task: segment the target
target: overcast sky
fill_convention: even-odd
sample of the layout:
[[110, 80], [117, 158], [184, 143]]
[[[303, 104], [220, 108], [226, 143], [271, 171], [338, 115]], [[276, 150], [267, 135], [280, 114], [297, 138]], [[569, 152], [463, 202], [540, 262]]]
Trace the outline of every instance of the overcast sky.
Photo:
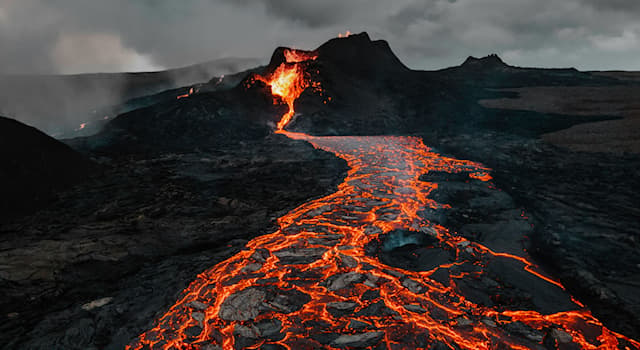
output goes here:
[[367, 31], [374, 39], [385, 39], [404, 62], [413, 69], [434, 69], [460, 64], [468, 55], [481, 56], [496, 52], [508, 63], [521, 66], [574, 67], [581, 69], [617, 69], [640, 70], [640, 0], [295, 0], [0, 0], [0, 73], [66, 73], [157, 70], [226, 57], [261, 58], [266, 62], [276, 46], [288, 46], [311, 49], [347, 30], [354, 32]]

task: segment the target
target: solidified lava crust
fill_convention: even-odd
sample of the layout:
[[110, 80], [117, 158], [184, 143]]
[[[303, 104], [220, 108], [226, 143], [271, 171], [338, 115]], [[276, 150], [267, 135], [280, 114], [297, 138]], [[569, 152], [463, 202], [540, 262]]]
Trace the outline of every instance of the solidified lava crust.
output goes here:
[[[570, 310], [546, 314], [532, 307], [512, 309], [502, 306], [488, 306], [472, 302], [458, 286], [482, 278], [488, 265], [502, 261], [540, 281], [540, 287], [567, 295], [560, 283], [548, 277], [529, 261], [526, 252], [517, 255], [492, 250], [421, 217], [418, 213], [427, 209], [447, 210], [448, 204], [435, 202], [429, 195], [438, 187], [438, 183], [421, 181], [420, 176], [429, 172], [468, 174], [470, 181], [480, 181], [491, 187], [490, 170], [477, 163], [444, 157], [430, 150], [419, 138], [391, 136], [361, 137], [317, 137], [281, 131], [289, 137], [308, 141], [317, 148], [333, 153], [347, 161], [350, 167], [349, 175], [334, 194], [305, 203], [277, 220], [280, 227], [276, 232], [253, 239], [240, 253], [202, 273], [183, 293], [180, 299], [157, 322], [156, 327], [140, 335], [127, 349], [340, 349], [344, 348], [413, 349], [447, 348], [460, 349], [542, 349], [546, 348], [629, 349], [640, 347], [639, 343], [607, 329], [579, 301], [572, 301]], [[427, 235], [438, 246], [448, 251], [454, 259], [428, 271], [410, 271], [386, 265], [365, 251], [365, 247], [390, 232], [399, 230]], [[445, 270], [459, 272], [448, 274], [446, 280], [435, 276]], [[498, 291], [510, 282], [502, 281], [495, 286]], [[455, 269], [461, 265], [474, 268]]]

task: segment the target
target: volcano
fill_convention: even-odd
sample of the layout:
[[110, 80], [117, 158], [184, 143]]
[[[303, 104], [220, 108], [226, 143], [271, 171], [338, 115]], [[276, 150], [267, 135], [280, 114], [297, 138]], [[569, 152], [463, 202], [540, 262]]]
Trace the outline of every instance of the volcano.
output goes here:
[[[412, 71], [399, 60], [388, 43], [363, 33], [332, 39], [315, 49], [276, 48], [268, 65], [254, 70], [221, 89], [217, 79], [148, 97], [149, 105], [113, 117], [98, 134], [55, 142], [60, 166], [56, 171], [83, 169], [89, 158], [101, 169], [88, 178], [72, 171], [71, 186], [56, 188], [56, 198], [37, 212], [16, 217], [0, 227], [9, 241], [2, 252], [3, 340], [7, 348], [204, 349], [567, 349], [582, 348], [629, 349], [640, 348], [636, 269], [639, 263], [636, 244], [639, 179], [629, 174], [640, 162], [637, 155], [576, 152], [548, 144], [540, 136], [581, 124], [619, 121], [623, 115], [487, 106], [506, 100], [515, 104], [530, 87], [546, 84], [570, 89], [599, 88], [638, 89], [635, 82], [613, 76], [572, 70], [511, 67], [496, 55], [467, 59], [462, 65], [435, 71]], [[21, 139], [20, 149], [44, 147], [34, 137]], [[35, 154], [26, 153], [12, 161], [37, 163]]]

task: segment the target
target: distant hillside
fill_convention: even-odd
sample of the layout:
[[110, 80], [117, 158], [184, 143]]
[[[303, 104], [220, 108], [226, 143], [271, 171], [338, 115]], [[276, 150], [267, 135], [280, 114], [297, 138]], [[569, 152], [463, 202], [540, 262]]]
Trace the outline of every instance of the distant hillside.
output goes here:
[[85, 177], [92, 166], [91, 162], [66, 145], [33, 128], [12, 119], [0, 116], [0, 198], [0, 218], [21, 212], [29, 212], [50, 200], [54, 190], [73, 184]]
[[62, 135], [79, 128], [81, 124], [114, 116], [105, 114], [106, 107], [121, 104], [128, 100], [188, 85], [207, 82], [213, 77], [237, 72], [258, 66], [260, 62], [255, 59], [247, 59], [227, 58], [181, 68], [157, 72], [131, 73], [104, 73], [69, 75], [12, 75], [0, 76], [0, 113], [9, 116], [29, 125], [33, 126], [51, 135]]
[[609, 85], [617, 82], [615, 78], [604, 75], [595, 75], [588, 72], [581, 72], [574, 68], [545, 68], [519, 67], [508, 65], [495, 53], [481, 58], [469, 57], [460, 65], [439, 70], [431, 73], [445, 79], [479, 87], [498, 88], [512, 88], [524, 86], [554, 86]]

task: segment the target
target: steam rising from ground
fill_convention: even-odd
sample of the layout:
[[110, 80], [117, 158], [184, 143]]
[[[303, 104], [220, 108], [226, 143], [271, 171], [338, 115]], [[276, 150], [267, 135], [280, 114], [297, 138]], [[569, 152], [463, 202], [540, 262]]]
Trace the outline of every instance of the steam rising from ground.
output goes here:
[[140, 71], [158, 71], [166, 69], [154, 63], [153, 58], [149, 55], [142, 54], [133, 49], [124, 46], [120, 37], [111, 34], [97, 33], [72, 33], [74, 34], [60, 36], [52, 51], [52, 58], [55, 63], [60, 69], [60, 73], [67, 74], [81, 72], [93, 72], [96, 66], [101, 67], [106, 71], [111, 72]]
[[[14, 75], [0, 76], [0, 114], [26, 123], [54, 136], [61, 137], [73, 136], [70, 132], [79, 128], [82, 123], [90, 123], [115, 117], [111, 112], [113, 106], [121, 104], [130, 99], [157, 93], [166, 90], [208, 81], [214, 77], [238, 72], [258, 66], [262, 62], [252, 59], [227, 58], [209, 62], [189, 67], [148, 74], [89, 74], [64, 76], [48, 75]], [[79, 66], [89, 67], [90, 61], [84, 61], [82, 53], [91, 54], [114, 68], [124, 68], [133, 62], [141, 68], [161, 68], [153, 64], [148, 57], [122, 47], [121, 43], [116, 37], [100, 35], [88, 35], [66, 39], [58, 45], [56, 57], [60, 62], [75, 60]], [[101, 54], [109, 50], [111, 55]]]

